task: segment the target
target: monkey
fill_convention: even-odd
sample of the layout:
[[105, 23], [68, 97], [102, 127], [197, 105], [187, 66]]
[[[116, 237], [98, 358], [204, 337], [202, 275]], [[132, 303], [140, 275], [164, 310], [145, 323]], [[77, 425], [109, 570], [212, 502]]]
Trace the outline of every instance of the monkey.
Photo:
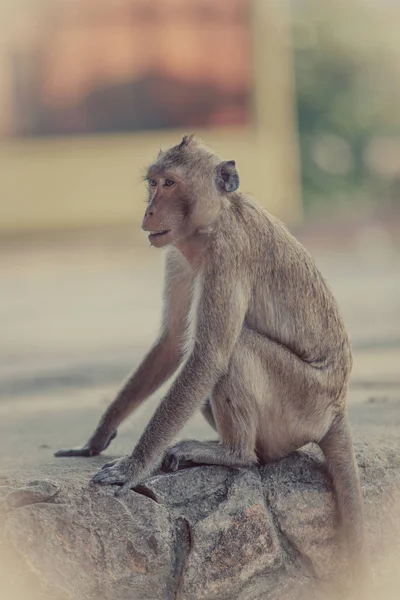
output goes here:
[[[235, 161], [223, 159], [192, 134], [168, 150], [162, 150], [147, 170], [148, 201], [142, 223], [151, 245], [166, 250], [163, 315], [157, 340], [103, 415], [95, 432], [84, 447], [57, 451], [56, 456], [94, 456], [105, 450], [114, 438], [121, 423], [143, 401], [175, 374], [174, 380], [139, 440], [131, 455], [105, 464], [93, 478], [94, 482], [105, 485], [119, 484], [116, 495], [122, 495], [146, 479], [160, 459], [166, 470], [175, 471], [184, 464], [223, 465], [234, 468], [243, 468], [275, 461], [310, 443], [316, 443], [322, 450], [333, 485], [343, 533], [352, 556], [361, 556], [363, 547], [363, 501], [346, 405], [346, 394], [352, 366], [352, 355], [349, 337], [333, 294], [310, 254], [280, 221], [239, 190], [239, 177]], [[199, 409], [219, 437], [218, 441], [183, 440], [169, 446], [183, 426]]]

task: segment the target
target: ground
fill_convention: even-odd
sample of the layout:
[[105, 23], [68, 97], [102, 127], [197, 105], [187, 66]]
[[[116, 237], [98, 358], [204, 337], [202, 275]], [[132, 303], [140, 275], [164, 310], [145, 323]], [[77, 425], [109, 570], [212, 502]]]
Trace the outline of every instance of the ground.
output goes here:
[[[53, 458], [54, 450], [86, 442], [100, 415], [130, 370], [135, 367], [155, 336], [160, 318], [162, 281], [162, 252], [147, 246], [145, 239], [132, 236], [129, 230], [114, 232], [92, 232], [87, 240], [79, 234], [2, 242], [0, 257], [1, 284], [0, 307], [1, 336], [0, 347], [0, 472], [26, 473], [33, 479], [39, 465], [52, 475], [60, 468], [88, 477], [104, 459], [99, 457], [89, 460]], [[369, 234], [362, 233], [348, 246], [341, 245], [339, 240], [335, 247], [312, 235], [303, 235], [302, 240], [313, 254], [337, 297], [352, 338], [355, 360], [349, 395], [349, 410], [355, 438], [398, 437], [400, 428], [400, 284], [398, 256], [379, 230]], [[162, 394], [158, 393], [138, 410], [120, 429], [119, 435], [107, 452], [108, 457], [129, 453]], [[184, 429], [181, 436], [212, 437], [212, 430], [198, 414]]]

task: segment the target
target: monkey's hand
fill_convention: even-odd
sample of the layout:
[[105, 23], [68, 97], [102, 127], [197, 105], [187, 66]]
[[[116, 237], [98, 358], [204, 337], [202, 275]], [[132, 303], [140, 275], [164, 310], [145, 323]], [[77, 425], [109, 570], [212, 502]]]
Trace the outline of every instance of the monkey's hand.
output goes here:
[[116, 491], [115, 496], [121, 496], [137, 485], [144, 478], [140, 476], [141, 474], [141, 470], [136, 464], [130, 455], [122, 458], [106, 463], [102, 468], [92, 479], [93, 482], [103, 485], [109, 485], [118, 484], [123, 486], [120, 489]]
[[88, 443], [81, 447], [69, 449], [63, 449], [56, 452], [53, 456], [60, 457], [87, 457], [96, 456], [108, 447], [112, 441], [117, 435], [116, 430], [113, 434], [105, 439], [97, 439], [95, 435]]

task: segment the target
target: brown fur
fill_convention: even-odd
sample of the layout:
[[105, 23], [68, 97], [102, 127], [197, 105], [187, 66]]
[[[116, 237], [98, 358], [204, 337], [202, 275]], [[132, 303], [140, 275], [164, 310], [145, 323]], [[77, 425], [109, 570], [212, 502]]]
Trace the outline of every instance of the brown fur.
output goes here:
[[[174, 470], [183, 462], [244, 466], [278, 459], [310, 442], [318, 443], [324, 452], [335, 490], [344, 531], [354, 555], [361, 554], [363, 534], [362, 499], [345, 406], [346, 389], [352, 363], [349, 340], [334, 297], [309, 254], [281, 223], [237, 190], [239, 181], [234, 161], [225, 162], [191, 136], [167, 152], [162, 152], [148, 170], [149, 202], [143, 221], [145, 231], [167, 233], [150, 237], [151, 243], [158, 247], [166, 246], [165, 310], [159, 339], [106, 412], [93, 436], [83, 448], [58, 452], [62, 456], [98, 454], [107, 446], [122, 420], [181, 366], [181, 370], [148, 425], [131, 456], [106, 465], [93, 479], [102, 484], [123, 483], [122, 492], [133, 487], [149, 475], [155, 463], [164, 454], [164, 465]], [[219, 434], [219, 442], [182, 441], [169, 448], [171, 441], [203, 403], [202, 413]]]

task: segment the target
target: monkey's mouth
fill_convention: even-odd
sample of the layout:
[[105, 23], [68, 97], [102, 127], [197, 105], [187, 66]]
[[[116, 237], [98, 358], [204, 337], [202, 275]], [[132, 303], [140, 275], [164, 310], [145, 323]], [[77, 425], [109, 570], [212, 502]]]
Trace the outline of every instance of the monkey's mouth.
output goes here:
[[171, 230], [164, 230], [162, 231], [154, 232], [150, 232], [148, 236], [149, 240], [159, 238], [169, 233], [170, 233]]

